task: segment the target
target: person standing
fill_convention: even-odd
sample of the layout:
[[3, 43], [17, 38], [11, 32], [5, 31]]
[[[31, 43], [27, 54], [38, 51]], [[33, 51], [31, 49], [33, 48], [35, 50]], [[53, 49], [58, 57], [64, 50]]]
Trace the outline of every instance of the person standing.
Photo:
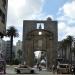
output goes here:
[[75, 65], [73, 69], [73, 74], [75, 75]]
[[39, 65], [39, 71], [43, 70], [42, 69], [41, 65]]
[[53, 74], [55, 71], [55, 65], [53, 65], [52, 68]]

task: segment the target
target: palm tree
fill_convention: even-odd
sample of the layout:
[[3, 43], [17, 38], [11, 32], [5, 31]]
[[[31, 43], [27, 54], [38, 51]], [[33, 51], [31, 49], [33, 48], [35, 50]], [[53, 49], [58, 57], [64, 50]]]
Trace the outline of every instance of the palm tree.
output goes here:
[[63, 50], [65, 54], [65, 62], [66, 60], [66, 54], [67, 44], [67, 40], [65, 38], [64, 41], [63, 39], [61, 43], [62, 53], [62, 57], [63, 55]]
[[75, 46], [73, 49], [74, 57], [75, 55]]
[[18, 33], [16, 28], [13, 26], [11, 26], [8, 28], [6, 33], [9, 38], [10, 36], [10, 42], [11, 40], [10, 45], [10, 53], [11, 51], [10, 55], [11, 54], [10, 58], [10, 62], [12, 65], [12, 53], [13, 43], [13, 39], [14, 37], [18, 37]]
[[[65, 59], [66, 59], [66, 55], [67, 51], [66, 53], [68, 47], [68, 50], [70, 50], [69, 59], [70, 57], [70, 63], [72, 63], [72, 43], [74, 39], [73, 36], [69, 36], [71, 35], [67, 36], [67, 38], [63, 40], [62, 41], [60, 47], [62, 50], [62, 57], [63, 55], [63, 50], [65, 54]], [[65, 60], [65, 61], [66, 61], [67, 60]]]
[[72, 65], [72, 43], [74, 39], [73, 36], [69, 36], [71, 35], [67, 36], [67, 39], [66, 37], [68, 45], [70, 52], [70, 62]]

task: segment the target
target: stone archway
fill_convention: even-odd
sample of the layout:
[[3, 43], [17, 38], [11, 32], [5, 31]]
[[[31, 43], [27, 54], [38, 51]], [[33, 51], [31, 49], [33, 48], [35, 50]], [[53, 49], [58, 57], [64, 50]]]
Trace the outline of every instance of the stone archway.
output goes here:
[[[54, 24], [57, 25], [56, 22], [55, 20], [55, 22], [50, 20], [50, 22], [48, 19], [47, 21], [24, 21], [24, 25], [26, 22], [27, 26], [26, 24], [24, 28], [23, 26], [23, 52], [24, 50], [23, 55], [24, 62], [25, 60], [26, 62], [29, 66], [34, 66], [34, 51], [41, 50], [39, 51], [45, 50], [47, 53], [47, 67], [48, 71], [50, 67], [51, 66], [56, 63], [56, 59], [57, 55], [56, 56], [57, 52], [57, 26], [54, 26]], [[47, 26], [47, 28], [46, 26], [43, 30], [41, 26], [40, 24], [38, 28], [39, 29], [35, 29], [35, 24], [34, 26], [32, 25], [37, 23], [37, 22], [41, 23], [42, 22]]]
[[[47, 53], [47, 65], [48, 69], [50, 64], [51, 66], [53, 62], [52, 58], [53, 60], [52, 50], [53, 46], [52, 48], [53, 37], [53, 33], [46, 30], [45, 30], [37, 29], [39, 30], [34, 30], [30, 32], [28, 32], [27, 37], [27, 54], [26, 52], [27, 56], [27, 60], [26, 61], [28, 65], [33, 66], [34, 64], [34, 51], [41, 50], [39, 51], [45, 50]], [[40, 31], [40, 35], [39, 33]]]

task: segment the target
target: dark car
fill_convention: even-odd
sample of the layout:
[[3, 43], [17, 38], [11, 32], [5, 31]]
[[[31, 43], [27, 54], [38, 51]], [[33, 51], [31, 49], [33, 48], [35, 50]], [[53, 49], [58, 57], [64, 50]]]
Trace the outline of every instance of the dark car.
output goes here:
[[59, 64], [57, 67], [57, 71], [58, 75], [60, 73], [68, 73], [66, 74], [70, 73], [70, 70], [71, 66], [68, 64]]

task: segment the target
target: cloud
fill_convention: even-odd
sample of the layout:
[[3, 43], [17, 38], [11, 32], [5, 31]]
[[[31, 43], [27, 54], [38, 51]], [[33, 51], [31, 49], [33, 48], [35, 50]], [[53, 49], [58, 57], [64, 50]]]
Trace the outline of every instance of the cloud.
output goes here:
[[[54, 16], [49, 14], [47, 15], [43, 12], [42, 11], [43, 6], [45, 2], [45, 0], [9, 0], [8, 3], [8, 8], [7, 23], [7, 29], [9, 25], [10, 27], [11, 25], [15, 26], [18, 30], [20, 35], [19, 38], [14, 39], [14, 41], [15, 41], [19, 40], [17, 39], [22, 40], [22, 36], [23, 26], [23, 20], [32, 19], [30, 20], [35, 19], [39, 19], [40, 20], [48, 18], [46, 17], [51, 17], [52, 20], [56, 19], [54, 17]], [[63, 6], [59, 8], [59, 10], [57, 14], [57, 18], [56, 18], [58, 21], [58, 39], [61, 40], [67, 36], [67, 35], [71, 35], [70, 34], [75, 36], [74, 34], [75, 32], [73, 29], [75, 29], [75, 25], [74, 27], [75, 23], [75, 7], [74, 9], [75, 5], [75, 0], [71, 0], [70, 2], [66, 2]]]
[[73, 0], [71, 1], [66, 3], [60, 8], [59, 9], [58, 15], [59, 13], [60, 15], [62, 11], [63, 15], [73, 19], [75, 19], [75, 0]]
[[59, 31], [58, 35], [59, 41], [65, 38], [66, 38], [66, 36], [70, 35], [75, 37], [75, 26], [67, 26], [65, 22], [62, 22], [58, 23], [58, 33]]
[[44, 0], [35, 0], [37, 1], [33, 0], [9, 0], [8, 5], [9, 3], [8, 10], [8, 17], [9, 17], [13, 16], [11, 17], [15, 16], [15, 18], [17, 18], [28, 19], [29, 18], [30, 20], [31, 16], [31, 15], [35, 14], [33, 15], [37, 14], [41, 14], [39, 13], [41, 12]]
[[71, 0], [73, 1], [67, 2], [60, 8], [59, 9], [58, 14], [57, 12], [58, 16], [57, 14], [58, 26], [58, 32], [59, 40], [60, 40], [64, 39], [67, 35], [71, 35], [75, 37], [75, 0]]
[[[12, 25], [12, 26], [15, 26], [19, 32], [20, 34], [19, 38], [15, 40], [14, 41], [18, 40], [18, 39], [21, 39], [22, 40], [22, 31], [23, 31], [23, 20], [27, 20], [27, 19], [35, 19], [35, 17], [37, 18], [36, 15], [40, 17], [42, 15], [41, 13], [42, 13], [42, 8], [44, 3], [44, 0], [8, 0], [7, 28]], [[39, 15], [40, 15], [40, 16]], [[14, 43], [15, 43], [15, 42]]]
[[64, 22], [58, 22], [58, 29], [59, 31], [63, 31], [66, 27], [66, 23]]
[[64, 5], [62, 9], [65, 10], [63, 11], [65, 15], [73, 19], [75, 19], [75, 1], [70, 2], [72, 3], [69, 2]]

